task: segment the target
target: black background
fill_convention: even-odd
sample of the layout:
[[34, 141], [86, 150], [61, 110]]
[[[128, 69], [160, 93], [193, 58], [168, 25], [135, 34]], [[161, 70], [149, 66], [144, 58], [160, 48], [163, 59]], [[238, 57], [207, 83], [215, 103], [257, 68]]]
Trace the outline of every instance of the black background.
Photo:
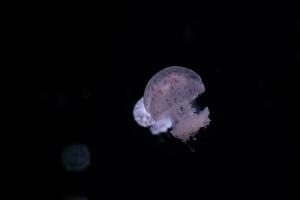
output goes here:
[[[286, 131], [274, 122], [275, 111], [274, 106], [274, 81], [284, 81], [283, 69], [291, 64], [290, 39], [297, 28], [290, 25], [290, 15], [281, 4], [271, 3], [239, 3], [218, 1], [195, 4], [187, 3], [119, 3], [115, 5], [101, 5], [86, 7], [79, 5], [47, 5], [26, 14], [26, 18], [20, 18], [21, 29], [25, 43], [24, 49], [30, 55], [26, 58], [34, 68], [35, 78], [38, 93], [37, 134], [34, 139], [33, 146], [36, 150], [32, 156], [36, 161], [35, 171], [43, 193], [57, 199], [71, 195], [82, 194], [90, 199], [116, 198], [136, 197], [140, 199], [147, 197], [157, 198], [161, 197], [187, 199], [213, 199], [220, 198], [243, 199], [287, 199], [287, 182], [283, 167], [282, 151], [284, 143], [282, 138]], [[196, 151], [192, 153], [186, 145], [175, 139], [166, 135], [161, 138], [152, 136], [148, 130], [138, 126], [134, 121], [132, 115], [133, 106], [142, 95], [147, 82], [156, 72], [170, 65], [185, 66], [195, 71], [201, 76], [206, 88], [205, 94], [198, 99], [201, 105], [207, 105], [210, 110], [211, 125], [199, 133], [196, 141], [189, 143]], [[66, 172], [61, 163], [61, 153], [64, 147], [73, 143], [87, 144], [91, 152], [91, 165], [86, 171], [79, 173]]]

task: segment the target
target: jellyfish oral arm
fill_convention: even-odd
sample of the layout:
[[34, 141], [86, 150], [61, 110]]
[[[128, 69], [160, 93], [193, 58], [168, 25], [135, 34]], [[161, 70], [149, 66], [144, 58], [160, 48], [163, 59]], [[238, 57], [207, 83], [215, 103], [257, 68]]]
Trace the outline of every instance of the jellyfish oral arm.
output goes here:
[[150, 125], [150, 130], [153, 135], [156, 135], [162, 133], [168, 132], [168, 128], [169, 130], [172, 126], [173, 125], [171, 120], [168, 118], [165, 118], [161, 119], [157, 121], [151, 126]]
[[204, 107], [206, 108], [198, 114], [196, 113], [189, 113], [185, 120], [181, 120], [181, 122], [174, 125], [174, 126], [171, 132], [173, 136], [183, 141], [184, 142], [188, 141], [191, 138], [196, 135], [201, 128], [204, 128], [209, 125], [210, 121], [209, 116], [209, 111], [208, 107]]

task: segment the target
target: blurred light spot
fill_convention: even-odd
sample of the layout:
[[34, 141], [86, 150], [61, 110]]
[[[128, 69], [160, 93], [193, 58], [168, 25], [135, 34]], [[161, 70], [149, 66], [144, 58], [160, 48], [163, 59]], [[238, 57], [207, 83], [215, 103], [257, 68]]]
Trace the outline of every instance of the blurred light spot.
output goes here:
[[63, 200], [88, 200], [88, 198], [83, 196], [71, 196], [63, 198]]
[[83, 144], [73, 144], [68, 146], [63, 150], [62, 155], [62, 162], [66, 170], [71, 171], [77, 171], [77, 172], [85, 170], [89, 165], [90, 163], [90, 152], [87, 146]]

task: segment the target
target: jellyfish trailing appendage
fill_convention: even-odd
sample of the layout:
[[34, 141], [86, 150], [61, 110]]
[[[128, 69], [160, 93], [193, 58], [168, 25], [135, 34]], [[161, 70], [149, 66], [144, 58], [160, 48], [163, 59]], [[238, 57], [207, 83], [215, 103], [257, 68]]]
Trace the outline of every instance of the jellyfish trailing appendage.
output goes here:
[[205, 92], [205, 87], [199, 75], [192, 70], [182, 67], [176, 66], [172, 66], [164, 69], [155, 74], [150, 80], [145, 88], [144, 95], [136, 104], [133, 110], [134, 120], [141, 126], [148, 127], [153, 135], [168, 132], [169, 128], [172, 135], [185, 143], [198, 133], [199, 129], [208, 126], [210, 122], [209, 115], [209, 110], [207, 106], [203, 110], [199, 110], [193, 105], [196, 105], [195, 99], [200, 95]]

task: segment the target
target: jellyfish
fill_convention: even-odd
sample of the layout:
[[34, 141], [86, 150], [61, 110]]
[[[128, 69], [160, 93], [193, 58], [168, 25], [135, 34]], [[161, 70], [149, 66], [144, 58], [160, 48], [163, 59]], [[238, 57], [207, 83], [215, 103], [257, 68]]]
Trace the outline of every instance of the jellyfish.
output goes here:
[[77, 172], [85, 170], [89, 165], [90, 163], [90, 152], [87, 146], [83, 144], [71, 144], [64, 149], [62, 153], [62, 162], [66, 170], [70, 171], [74, 171]]
[[143, 97], [138, 100], [133, 109], [133, 115], [136, 122], [143, 127], [148, 127], [153, 135], [170, 132], [170, 134], [184, 142], [186, 142], [193, 138], [199, 132], [200, 128], [204, 128], [208, 126], [210, 122], [209, 115], [210, 113], [208, 107], [204, 107], [201, 111], [198, 105], [197, 107], [196, 99], [198, 96], [205, 92], [205, 88], [201, 78], [197, 73], [187, 68], [178, 66], [170, 66], [156, 73], [150, 80], [146, 86]]

